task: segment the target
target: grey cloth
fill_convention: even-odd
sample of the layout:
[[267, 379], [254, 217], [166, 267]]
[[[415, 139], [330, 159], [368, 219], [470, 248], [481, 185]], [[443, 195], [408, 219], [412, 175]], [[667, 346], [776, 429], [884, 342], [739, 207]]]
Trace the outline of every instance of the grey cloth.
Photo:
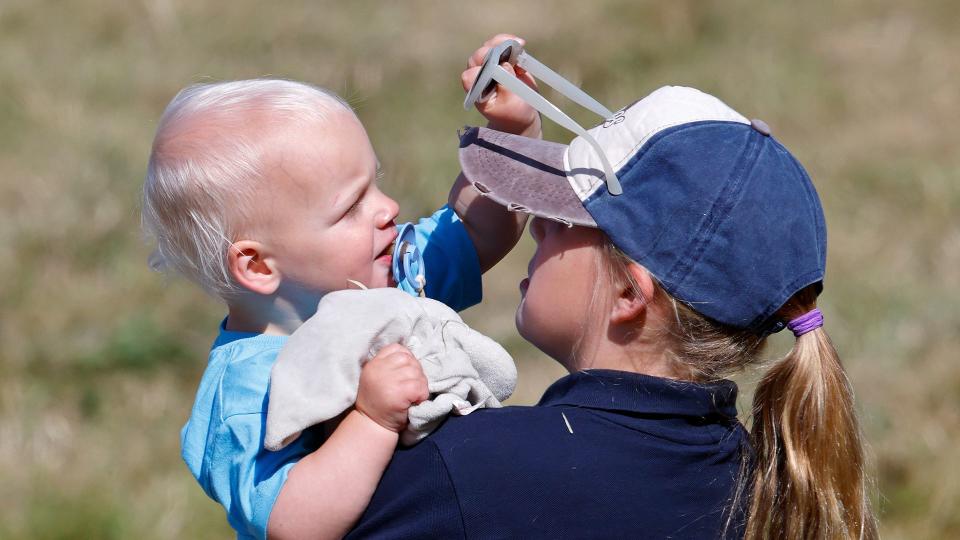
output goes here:
[[297, 438], [302, 430], [335, 417], [355, 404], [362, 365], [386, 345], [403, 343], [420, 362], [428, 382], [430, 399], [409, 408], [409, 425], [401, 435], [402, 444], [414, 444], [435, 429], [448, 414], [465, 415], [481, 407], [498, 407], [515, 389], [517, 374], [513, 359], [497, 342], [469, 328], [454, 310], [439, 302], [425, 298], [416, 298], [395, 288], [338, 291], [324, 295], [315, 314], [290, 336], [272, 369], [264, 446], [267, 450], [279, 450]]

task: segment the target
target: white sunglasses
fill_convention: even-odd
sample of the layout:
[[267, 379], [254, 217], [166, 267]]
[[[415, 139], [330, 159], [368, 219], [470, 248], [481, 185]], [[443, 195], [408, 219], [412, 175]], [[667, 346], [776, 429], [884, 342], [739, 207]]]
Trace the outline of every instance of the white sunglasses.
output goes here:
[[610, 194], [617, 195], [622, 193], [621, 185], [599, 143], [578, 123], [526, 84], [500, 66], [504, 61], [518, 66], [572, 100], [600, 116], [605, 120], [615, 116], [612, 112], [582, 90], [528, 54], [516, 40], [507, 39], [489, 50], [475, 81], [464, 102], [464, 108], [468, 109], [478, 101], [489, 95], [498, 83], [519, 96], [537, 110], [558, 124], [581, 137], [591, 145], [603, 164], [607, 189]]

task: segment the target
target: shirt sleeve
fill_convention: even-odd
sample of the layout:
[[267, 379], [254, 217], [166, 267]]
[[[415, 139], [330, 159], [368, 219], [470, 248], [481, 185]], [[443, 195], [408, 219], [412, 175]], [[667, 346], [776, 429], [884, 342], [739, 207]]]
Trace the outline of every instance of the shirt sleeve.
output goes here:
[[208, 492], [225, 507], [230, 525], [237, 531], [239, 538], [249, 538], [264, 539], [271, 510], [290, 471], [297, 461], [309, 452], [300, 440], [278, 452], [263, 450], [261, 436], [264, 431], [265, 414], [260, 413], [230, 415], [216, 429], [214, 451], [208, 454], [205, 466]]
[[479, 259], [472, 241], [461, 220], [454, 210], [448, 206], [443, 206], [430, 217], [419, 220], [414, 226], [416, 234], [416, 244], [422, 255], [426, 282], [425, 292], [428, 297], [442, 302], [457, 311], [461, 311], [480, 302], [482, 298], [482, 286]]
[[384, 474], [370, 503], [354, 529], [347, 535], [347, 539], [375, 538], [380, 539], [440, 538], [451, 539], [466, 537], [458, 499], [447, 468], [436, 445], [428, 439], [413, 447], [398, 449]]

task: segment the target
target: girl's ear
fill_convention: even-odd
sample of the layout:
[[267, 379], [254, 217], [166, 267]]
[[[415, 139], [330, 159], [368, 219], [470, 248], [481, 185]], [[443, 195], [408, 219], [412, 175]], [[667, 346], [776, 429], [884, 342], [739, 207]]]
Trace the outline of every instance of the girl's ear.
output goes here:
[[654, 291], [654, 285], [652, 277], [643, 267], [635, 263], [630, 263], [627, 267], [627, 271], [633, 283], [627, 283], [621, 289], [611, 311], [611, 323], [620, 323], [632, 321], [642, 314], [653, 297]]
[[265, 246], [259, 242], [248, 240], [242, 240], [234, 243], [228, 249], [227, 260], [229, 272], [239, 285], [246, 289], [259, 294], [268, 295], [273, 294], [279, 287], [282, 278], [273, 259], [269, 255]]

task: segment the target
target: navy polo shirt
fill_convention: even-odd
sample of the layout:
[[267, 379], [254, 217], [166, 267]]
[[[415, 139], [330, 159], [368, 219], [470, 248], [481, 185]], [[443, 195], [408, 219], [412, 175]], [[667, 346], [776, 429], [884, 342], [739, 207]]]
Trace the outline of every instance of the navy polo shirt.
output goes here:
[[[611, 370], [586, 370], [569, 375], [552, 384], [536, 406], [482, 409], [464, 417], [453, 417], [417, 446], [397, 450], [361, 520], [347, 538], [718, 538], [722, 534], [744, 453], [749, 453], [748, 435], [736, 417], [737, 386], [731, 381], [697, 384]], [[726, 532], [728, 537], [742, 536], [742, 512], [736, 512], [735, 526]]]

